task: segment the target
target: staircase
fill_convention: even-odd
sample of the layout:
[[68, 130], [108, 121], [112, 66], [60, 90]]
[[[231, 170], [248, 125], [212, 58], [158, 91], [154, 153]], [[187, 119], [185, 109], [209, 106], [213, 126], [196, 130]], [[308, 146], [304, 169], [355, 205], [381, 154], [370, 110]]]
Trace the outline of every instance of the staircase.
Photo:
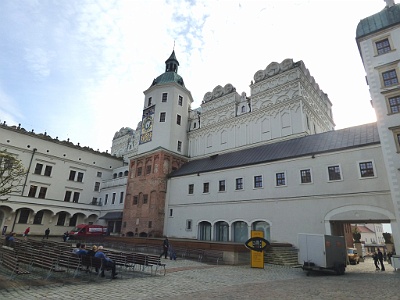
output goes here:
[[289, 244], [279, 244], [275, 245], [273, 244], [265, 250], [264, 259], [265, 263], [287, 266], [292, 267], [302, 267], [298, 262], [298, 249]]

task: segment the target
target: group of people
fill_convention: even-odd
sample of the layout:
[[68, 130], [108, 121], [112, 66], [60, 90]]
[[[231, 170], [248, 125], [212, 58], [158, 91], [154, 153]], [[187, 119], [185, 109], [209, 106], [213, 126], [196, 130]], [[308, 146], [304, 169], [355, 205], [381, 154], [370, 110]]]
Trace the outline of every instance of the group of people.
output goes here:
[[[103, 246], [99, 246], [93, 245], [91, 249], [87, 250], [86, 248], [86, 244], [81, 243], [77, 242], [76, 247], [71, 251], [75, 254], [81, 256], [85, 255], [94, 257], [102, 259], [104, 264], [102, 269], [101, 272], [101, 277], [105, 277], [104, 271], [107, 269], [111, 269], [111, 275], [112, 279], [116, 279], [117, 274], [116, 271], [116, 266], [113, 260], [111, 259], [103, 252], [104, 248]], [[95, 272], [98, 272], [97, 268]]]
[[[377, 252], [375, 251], [373, 255], [373, 258], [375, 266], [377, 271], [382, 270], [380, 271], [385, 271], [385, 267], [383, 262], [384, 260], [384, 256], [380, 249], [378, 248]], [[380, 268], [379, 266], [380, 264]]]

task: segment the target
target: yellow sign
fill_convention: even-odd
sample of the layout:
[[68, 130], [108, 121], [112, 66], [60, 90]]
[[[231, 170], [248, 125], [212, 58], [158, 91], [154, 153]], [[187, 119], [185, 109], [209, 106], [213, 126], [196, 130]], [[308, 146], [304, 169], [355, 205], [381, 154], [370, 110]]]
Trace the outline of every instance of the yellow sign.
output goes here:
[[[251, 267], [254, 268], [264, 268], [264, 251], [257, 251], [251, 250]], [[263, 240], [263, 231], [251, 231], [251, 238], [262, 238]], [[255, 246], [253, 241], [253, 247]], [[266, 246], [262, 247], [263, 248]]]

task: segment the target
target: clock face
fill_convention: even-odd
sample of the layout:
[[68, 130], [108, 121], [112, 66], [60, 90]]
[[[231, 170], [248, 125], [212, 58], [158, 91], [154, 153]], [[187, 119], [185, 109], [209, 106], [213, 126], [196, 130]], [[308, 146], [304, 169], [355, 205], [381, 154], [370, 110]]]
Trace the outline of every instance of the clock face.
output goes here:
[[143, 120], [142, 131], [143, 131], [147, 132], [152, 130], [152, 119], [151, 117], [147, 117]]
[[151, 126], [151, 120], [148, 119], [148, 121], [147, 119], [144, 125], [145, 129], [148, 130]]

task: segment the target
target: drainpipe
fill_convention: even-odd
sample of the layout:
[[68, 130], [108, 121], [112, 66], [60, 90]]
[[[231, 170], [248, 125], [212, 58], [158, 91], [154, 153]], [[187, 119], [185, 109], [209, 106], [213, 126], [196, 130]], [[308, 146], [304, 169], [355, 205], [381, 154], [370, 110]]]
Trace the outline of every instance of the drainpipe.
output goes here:
[[[27, 181], [31, 167], [34, 155], [37, 150], [37, 148], [34, 148], [32, 153], [30, 161], [26, 175], [24, 183], [21, 194], [22, 197], [23, 195]], [[13, 232], [15, 227], [17, 216], [20, 209], [17, 209], [15, 215], [15, 216], [12, 227], [11, 232]]]

